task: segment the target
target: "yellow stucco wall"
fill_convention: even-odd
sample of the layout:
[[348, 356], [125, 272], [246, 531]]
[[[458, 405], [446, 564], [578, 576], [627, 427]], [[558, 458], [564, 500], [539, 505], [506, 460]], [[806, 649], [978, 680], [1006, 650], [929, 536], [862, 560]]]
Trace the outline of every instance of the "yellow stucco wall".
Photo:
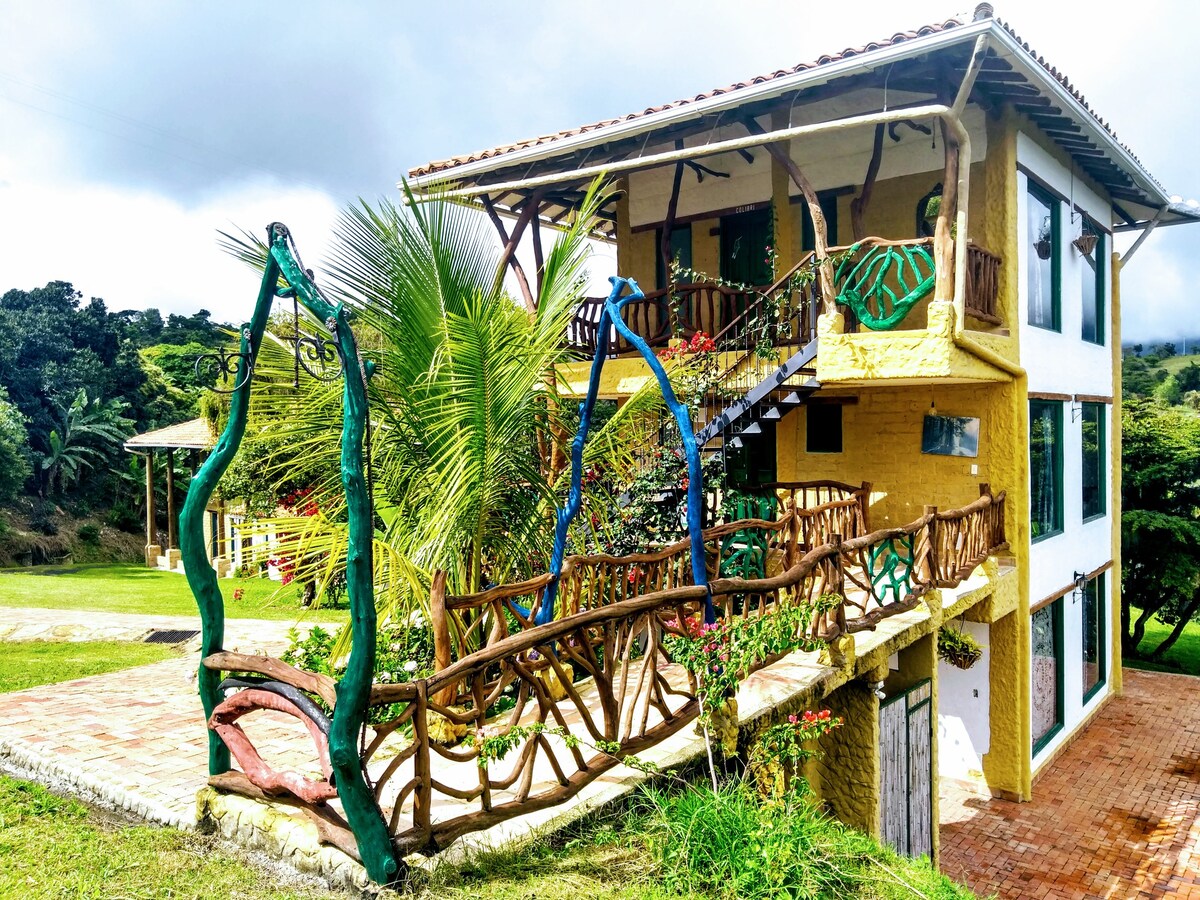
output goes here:
[[[1010, 412], [1006, 407], [1009, 392], [996, 385], [933, 385], [921, 386], [858, 388], [856, 403], [842, 406], [843, 453], [807, 453], [807, 410], [803, 407], [786, 414], [777, 427], [777, 463], [779, 480], [834, 479], [850, 483], [872, 482], [871, 528], [881, 528], [904, 524], [922, 515], [925, 504], [934, 504], [946, 509], [959, 507], [979, 497], [978, 484], [989, 481], [995, 491], [1006, 489], [1012, 476], [1011, 465], [995, 465], [998, 459], [1007, 455], [1013, 431]], [[975, 459], [921, 454], [921, 440], [924, 417], [934, 403], [939, 414], [980, 418], [980, 456]]]

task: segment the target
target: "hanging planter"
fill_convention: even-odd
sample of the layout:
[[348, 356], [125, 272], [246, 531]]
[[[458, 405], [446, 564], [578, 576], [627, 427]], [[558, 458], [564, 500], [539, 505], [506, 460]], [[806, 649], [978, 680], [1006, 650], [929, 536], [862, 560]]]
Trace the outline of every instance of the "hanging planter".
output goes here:
[[1091, 233], [1085, 231], [1073, 241], [1073, 244], [1082, 255], [1090, 257], [1094, 250], [1098, 241], [1098, 235]]
[[1039, 232], [1039, 238], [1033, 245], [1038, 257], [1043, 260], [1049, 260], [1053, 252], [1052, 233], [1052, 226], [1050, 217], [1046, 217]]
[[982, 658], [982, 648], [972, 636], [950, 626], [944, 626], [938, 631], [937, 647], [938, 657], [963, 670], [969, 669]]

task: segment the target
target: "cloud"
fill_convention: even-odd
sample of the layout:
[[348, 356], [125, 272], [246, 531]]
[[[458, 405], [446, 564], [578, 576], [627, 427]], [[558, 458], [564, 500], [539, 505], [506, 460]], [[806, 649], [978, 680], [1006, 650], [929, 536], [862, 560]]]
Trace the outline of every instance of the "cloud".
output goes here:
[[267, 182], [241, 185], [198, 205], [185, 205], [154, 192], [84, 184], [45, 184], [26, 182], [0, 187], [0, 247], [21, 249], [5, 255], [5, 287], [33, 288], [52, 280], [68, 280], [86, 295], [103, 297], [111, 309], [156, 307], [165, 312], [189, 313], [205, 307], [220, 321], [241, 322], [250, 312], [259, 285], [255, 273], [217, 248], [218, 230], [232, 231], [240, 227], [261, 234], [270, 221], [281, 220], [290, 226], [307, 261], [321, 257], [338, 210], [326, 193], [284, 187]]

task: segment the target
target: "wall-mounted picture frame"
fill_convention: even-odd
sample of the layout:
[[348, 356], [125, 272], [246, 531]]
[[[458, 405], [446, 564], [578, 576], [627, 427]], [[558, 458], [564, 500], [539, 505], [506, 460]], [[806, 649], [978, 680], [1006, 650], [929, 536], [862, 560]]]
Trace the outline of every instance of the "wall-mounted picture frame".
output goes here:
[[978, 456], [980, 423], [980, 418], [931, 415], [925, 415], [922, 434], [922, 453], [929, 454], [973, 458]]

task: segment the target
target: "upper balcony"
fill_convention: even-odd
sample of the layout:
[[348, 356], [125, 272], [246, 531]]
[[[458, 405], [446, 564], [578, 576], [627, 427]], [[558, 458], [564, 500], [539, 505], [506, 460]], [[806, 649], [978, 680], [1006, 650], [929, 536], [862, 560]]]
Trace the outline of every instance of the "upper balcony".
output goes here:
[[[1008, 375], [973, 351], [969, 342], [955, 342], [954, 304], [932, 300], [937, 277], [933, 238], [899, 241], [869, 238], [849, 246], [827, 249], [834, 298], [826, 303], [816, 254], [808, 252], [771, 285], [740, 286], [710, 281], [677, 284], [647, 293], [644, 299], [628, 303], [622, 310], [625, 325], [653, 348], [665, 348], [673, 338], [688, 339], [700, 331], [713, 337], [724, 369], [745, 368], [745, 360], [785, 358], [820, 335], [815, 377], [823, 384], [857, 385], [875, 381], [937, 380], [958, 382], [1003, 380]], [[968, 243], [962, 291], [964, 329], [988, 350], [1003, 352], [1007, 332], [998, 297], [1003, 258], [974, 243]], [[586, 299], [568, 329], [568, 344], [589, 358], [595, 353], [603, 298]], [[635, 348], [615, 332], [609, 336], [609, 358], [633, 357]], [[641, 361], [630, 359], [632, 373]]]

